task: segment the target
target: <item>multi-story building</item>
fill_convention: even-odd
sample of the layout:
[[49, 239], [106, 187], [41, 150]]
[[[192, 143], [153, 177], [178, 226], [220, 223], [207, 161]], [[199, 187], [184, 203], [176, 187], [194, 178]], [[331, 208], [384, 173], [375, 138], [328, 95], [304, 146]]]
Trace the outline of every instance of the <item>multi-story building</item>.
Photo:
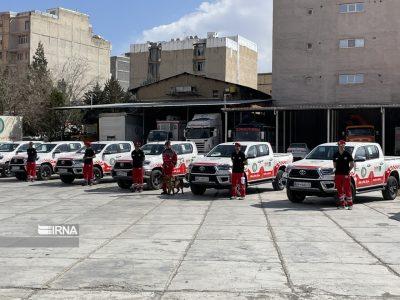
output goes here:
[[30, 64], [40, 41], [43, 44], [46, 58], [48, 62], [49, 69], [57, 76], [63, 76], [62, 72], [66, 70], [65, 65], [69, 65], [70, 69], [71, 60], [75, 60], [86, 72], [84, 79], [88, 82], [103, 82], [109, 78], [110, 74], [110, 43], [99, 36], [93, 34], [92, 27], [89, 21], [89, 16], [82, 13], [62, 8], [48, 9], [46, 12], [32, 11], [18, 13], [6, 12], [0, 13], [0, 65], [11, 66], [21, 64]]
[[258, 75], [257, 90], [261, 91], [264, 93], [271, 95], [272, 91], [272, 73], [258, 73]]
[[224, 37], [217, 37], [216, 33], [208, 33], [207, 38], [201, 38], [191, 36], [182, 40], [178, 39], [167, 42], [150, 42], [142, 44], [133, 44], [130, 48], [131, 69], [130, 76], [130, 87], [133, 88], [149, 83], [158, 81], [185, 72], [204, 76], [257, 89], [257, 64], [258, 52], [256, 44], [240, 36]]
[[281, 0], [274, 1], [273, 68], [273, 98], [278, 105], [307, 104], [379, 104], [400, 102], [400, 47], [398, 41], [400, 37], [400, 24], [398, 20], [398, 13], [400, 9], [400, 1], [396, 0], [379, 1], [359, 0], [310, 0], [304, 1]]
[[110, 59], [110, 68], [111, 76], [118, 81], [120, 85], [125, 91], [129, 89], [130, 69], [130, 58], [126, 56], [112, 56]]

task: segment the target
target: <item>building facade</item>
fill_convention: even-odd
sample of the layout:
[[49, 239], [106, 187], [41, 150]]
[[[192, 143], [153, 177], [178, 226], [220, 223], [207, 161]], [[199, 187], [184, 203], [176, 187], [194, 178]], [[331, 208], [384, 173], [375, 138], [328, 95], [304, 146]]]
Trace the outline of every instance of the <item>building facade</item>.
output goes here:
[[110, 59], [110, 70], [111, 76], [117, 80], [122, 88], [126, 91], [129, 89], [130, 67], [130, 58], [126, 56], [112, 56]]
[[272, 91], [272, 73], [258, 73], [258, 75], [257, 90], [261, 91], [267, 94], [271, 95]]
[[274, 1], [273, 64], [273, 88], [272, 95], [277, 105], [322, 104], [373, 104], [400, 103], [400, 46], [398, 42], [400, 35], [400, 22], [397, 15], [400, 10], [400, 1], [394, 0], [379, 1], [361, 0], [312, 0], [302, 1], [281, 0]]
[[191, 36], [182, 40], [178, 39], [167, 42], [136, 44], [131, 45], [130, 50], [131, 67], [130, 78], [130, 87], [135, 88], [149, 83], [154, 82], [185, 72], [203, 76], [246, 86], [257, 89], [257, 64], [258, 52], [256, 44], [240, 36], [224, 37], [219, 37], [214, 33], [208, 33], [207, 38], [200, 38]]
[[93, 34], [92, 27], [89, 21], [89, 16], [82, 13], [62, 8], [48, 9], [46, 12], [32, 11], [18, 13], [6, 12], [0, 13], [0, 65], [11, 66], [22, 64], [29, 65], [40, 41], [43, 45], [49, 68], [55, 77], [63, 77], [68, 68], [76, 68], [70, 65], [74, 63], [85, 69], [85, 75], [83, 79], [88, 82], [97, 82], [104, 83], [110, 76], [110, 54], [111, 46], [109, 42], [97, 35]]

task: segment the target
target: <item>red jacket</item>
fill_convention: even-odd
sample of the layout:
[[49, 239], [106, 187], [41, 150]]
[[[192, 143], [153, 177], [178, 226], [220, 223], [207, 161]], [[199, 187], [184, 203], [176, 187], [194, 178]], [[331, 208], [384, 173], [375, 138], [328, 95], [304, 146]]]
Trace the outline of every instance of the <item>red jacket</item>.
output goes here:
[[163, 168], [166, 169], [172, 169], [176, 166], [177, 162], [177, 155], [175, 151], [171, 149], [165, 149], [163, 152], [162, 156], [163, 160]]

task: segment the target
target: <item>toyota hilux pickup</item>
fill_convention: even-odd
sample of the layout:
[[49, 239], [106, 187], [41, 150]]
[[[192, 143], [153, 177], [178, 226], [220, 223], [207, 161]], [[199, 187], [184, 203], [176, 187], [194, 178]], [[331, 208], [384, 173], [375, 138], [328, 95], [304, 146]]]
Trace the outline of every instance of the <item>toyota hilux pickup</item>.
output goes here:
[[[131, 152], [133, 148], [133, 143], [128, 141], [99, 141], [91, 143], [91, 147], [95, 153], [95, 157], [93, 160], [93, 164], [94, 182], [98, 184], [103, 177], [111, 175], [111, 171], [117, 159], [127, 153]], [[83, 147], [72, 155], [62, 156], [59, 157], [56, 164], [55, 172], [60, 175], [60, 178], [63, 183], [70, 184], [77, 178], [83, 178], [83, 159], [86, 148]]]
[[[382, 195], [385, 200], [392, 200], [396, 198], [399, 184], [400, 157], [392, 157], [384, 156], [380, 145], [376, 143], [348, 142], [345, 149], [353, 156], [355, 167], [350, 173], [353, 198], [358, 194], [373, 191], [382, 191]], [[333, 156], [336, 151], [338, 151], [338, 147], [336, 143], [326, 143], [318, 146], [311, 151], [304, 159], [289, 165], [286, 169], [283, 179], [287, 192], [287, 196], [290, 201], [298, 203], [301, 202], [308, 196], [332, 197], [336, 195], [336, 191], [334, 179]]]
[[[14, 142], [6, 142], [0, 145], [0, 175], [3, 177], [8, 177], [12, 176], [12, 173], [10, 167], [10, 162], [13, 157], [18, 154], [26, 153], [27, 148], [28, 150], [29, 142], [25, 141], [16, 141]], [[35, 147], [39, 146], [42, 142], [34, 142], [34, 147]]]
[[[234, 151], [234, 142], [220, 144], [214, 148], [206, 155], [195, 160], [189, 167], [189, 172], [188, 176], [191, 190], [194, 195], [203, 195], [208, 188], [227, 189], [231, 188], [231, 180], [232, 166], [231, 155]], [[281, 181], [285, 169], [287, 165], [293, 162], [293, 158], [292, 154], [282, 154], [274, 153], [271, 145], [267, 142], [240, 142], [242, 150], [247, 158], [247, 164], [245, 167], [245, 175], [246, 185], [254, 185], [268, 182], [272, 182], [274, 190], [283, 190], [284, 186]]]
[[[54, 173], [54, 169], [56, 165], [57, 159], [60, 155], [67, 155], [70, 153], [74, 153], [80, 149], [83, 145], [83, 142], [73, 141], [62, 141], [60, 142], [54, 142], [44, 143], [36, 147], [37, 153], [36, 167], [37, 175], [38, 180], [49, 180]], [[17, 179], [22, 180], [26, 180], [27, 176], [26, 166], [27, 164], [27, 154], [28, 153], [24, 152], [13, 157], [10, 162], [10, 167], [11, 171]]]
[[[145, 159], [143, 167], [144, 169], [144, 179], [148, 187], [155, 190], [161, 188], [162, 184], [162, 166], [163, 162], [162, 157], [162, 153], [165, 148], [164, 146], [164, 142], [153, 142], [144, 145], [141, 149], [142, 149], [145, 155]], [[178, 161], [176, 166], [173, 171], [173, 175], [179, 177], [185, 177], [189, 166], [198, 154], [197, 148], [195, 142], [183, 141], [171, 141], [171, 148], [177, 153]], [[132, 160], [130, 154], [118, 160], [113, 168], [112, 175], [120, 187], [124, 189], [130, 188], [132, 184]]]

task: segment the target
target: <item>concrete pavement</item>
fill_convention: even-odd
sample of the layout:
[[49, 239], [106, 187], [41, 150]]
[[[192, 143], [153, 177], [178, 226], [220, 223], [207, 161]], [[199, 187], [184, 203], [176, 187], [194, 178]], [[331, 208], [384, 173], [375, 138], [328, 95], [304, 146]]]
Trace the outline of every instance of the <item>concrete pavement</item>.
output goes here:
[[2, 178], [0, 182], [0, 237], [36, 236], [37, 224], [80, 224], [80, 248], [0, 248], [0, 299], [237, 299], [351, 299], [400, 298], [400, 200], [382, 201], [379, 193], [361, 195], [353, 211], [336, 210], [333, 199], [310, 198], [301, 204], [290, 203], [283, 192], [274, 192], [269, 184], [250, 189], [246, 201], [228, 200], [227, 192], [211, 190], [203, 197], [193, 196], [187, 188], [184, 195], [161, 196], [158, 191], [146, 191], [142, 194], [133, 194], [119, 189], [115, 183], [107, 182], [91, 187], [81, 187], [78, 182], [70, 186], [64, 185], [57, 179], [45, 182], [28, 183]]

